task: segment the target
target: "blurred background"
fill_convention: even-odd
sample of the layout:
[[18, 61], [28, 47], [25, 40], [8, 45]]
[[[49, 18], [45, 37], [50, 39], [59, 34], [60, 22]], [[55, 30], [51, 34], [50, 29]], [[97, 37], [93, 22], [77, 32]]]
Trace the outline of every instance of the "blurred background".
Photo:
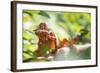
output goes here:
[[[76, 36], [77, 35], [81, 35], [81, 36], [77, 44], [78, 44], [82, 45], [80, 44], [90, 43], [91, 39], [91, 35], [90, 31], [91, 27], [91, 15], [90, 13], [86, 13], [72, 12], [61, 12], [45, 11], [41, 11], [27, 10], [23, 10], [23, 20], [22, 18], [23, 24], [23, 62], [37, 62], [39, 61], [37, 60], [38, 59], [33, 59], [34, 56], [36, 58], [37, 56], [36, 50], [38, 49], [38, 44], [37, 46], [38, 40], [38, 39], [33, 30], [35, 30], [40, 23], [42, 22], [46, 23], [51, 30], [56, 33], [60, 40], [64, 39], [62, 38], [70, 39]], [[72, 60], [89, 59], [91, 58], [90, 53], [91, 55], [91, 50], [90, 48], [85, 51], [86, 52], [81, 52], [77, 53], [73, 51], [66, 56], [67, 57], [61, 58], [64, 56], [57, 56], [60, 58], [55, 60]], [[44, 55], [46, 54], [44, 48]], [[47, 60], [38, 60], [40, 61], [45, 61]]]

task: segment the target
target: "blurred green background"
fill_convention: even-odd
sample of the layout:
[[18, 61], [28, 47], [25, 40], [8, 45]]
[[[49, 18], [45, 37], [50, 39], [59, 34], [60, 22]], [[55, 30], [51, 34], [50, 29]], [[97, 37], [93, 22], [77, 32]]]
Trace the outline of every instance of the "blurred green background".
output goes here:
[[[45, 11], [41, 11], [27, 10], [23, 10], [23, 19], [22, 17], [23, 25], [23, 62], [35, 62], [39, 61], [36, 59], [32, 59], [37, 57], [37, 55], [36, 51], [38, 47], [37, 42], [38, 44], [38, 39], [33, 30], [35, 30], [37, 27], [41, 22], [45, 22], [52, 31], [55, 32], [60, 39], [61, 41], [64, 38], [70, 39], [74, 37], [75, 35], [82, 34], [84, 31], [85, 33], [85, 35], [82, 35], [81, 39], [79, 40], [78, 44], [90, 43], [91, 35], [90, 37], [91, 33], [90, 35], [91, 23], [91, 15], [90, 13], [86, 13], [72, 12], [61, 12]], [[79, 54], [81, 57], [81, 59], [89, 59], [90, 57], [90, 49], [84, 53]], [[39, 60], [42, 61], [46, 61], [44, 60]]]

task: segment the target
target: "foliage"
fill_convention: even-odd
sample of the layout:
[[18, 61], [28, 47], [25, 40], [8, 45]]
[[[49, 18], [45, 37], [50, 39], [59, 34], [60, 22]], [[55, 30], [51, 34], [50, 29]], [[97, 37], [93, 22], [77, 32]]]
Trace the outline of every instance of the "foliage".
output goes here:
[[[23, 61], [26, 62], [30, 62], [28, 61], [32, 62], [35, 61], [33, 62], [37, 61], [35, 62], [39, 61], [36, 59], [37, 53], [36, 52], [38, 47], [37, 42], [38, 44], [38, 39], [34, 32], [34, 31], [41, 22], [43, 22], [47, 23], [50, 29], [57, 34], [57, 35], [60, 39], [61, 41], [64, 38], [70, 39], [77, 35], [81, 35], [81, 37], [78, 44], [82, 44], [88, 42], [90, 42], [90, 31], [91, 27], [90, 29], [91, 19], [91, 14], [87, 13], [71, 12], [61, 12], [45, 11], [41, 11], [27, 10], [23, 10]], [[45, 52], [45, 49], [42, 51]], [[47, 53], [43, 53], [44, 55]], [[44, 61], [46, 60], [42, 60], [40, 61]], [[34, 57], [35, 59], [33, 59]]]

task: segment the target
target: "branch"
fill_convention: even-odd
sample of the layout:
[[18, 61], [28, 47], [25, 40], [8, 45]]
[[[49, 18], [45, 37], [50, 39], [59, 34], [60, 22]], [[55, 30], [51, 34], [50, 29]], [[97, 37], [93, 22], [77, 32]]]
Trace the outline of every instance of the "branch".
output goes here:
[[91, 44], [89, 43], [85, 43], [87, 44], [79, 45], [75, 45], [77, 44], [73, 45], [73, 48], [75, 48], [77, 52], [85, 51], [86, 50], [90, 48], [91, 46]]

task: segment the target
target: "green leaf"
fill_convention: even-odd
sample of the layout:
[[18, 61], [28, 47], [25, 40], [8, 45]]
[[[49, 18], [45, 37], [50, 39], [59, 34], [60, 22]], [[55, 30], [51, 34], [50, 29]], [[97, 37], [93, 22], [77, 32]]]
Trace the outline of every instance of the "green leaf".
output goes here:
[[26, 49], [32, 52], [36, 51], [37, 49], [37, 45], [26, 44], [22, 45], [24, 46], [24, 49]]
[[30, 57], [30, 55], [26, 53], [23, 53], [23, 60], [29, 59]]
[[31, 38], [28, 32], [24, 30], [23, 31], [23, 39], [28, 40], [32, 39]]
[[37, 14], [44, 16], [48, 18], [50, 18], [50, 17], [46, 12], [42, 11], [41, 11]]
[[40, 11], [28, 10], [23, 10], [23, 13], [26, 13], [30, 15], [39, 13]]

